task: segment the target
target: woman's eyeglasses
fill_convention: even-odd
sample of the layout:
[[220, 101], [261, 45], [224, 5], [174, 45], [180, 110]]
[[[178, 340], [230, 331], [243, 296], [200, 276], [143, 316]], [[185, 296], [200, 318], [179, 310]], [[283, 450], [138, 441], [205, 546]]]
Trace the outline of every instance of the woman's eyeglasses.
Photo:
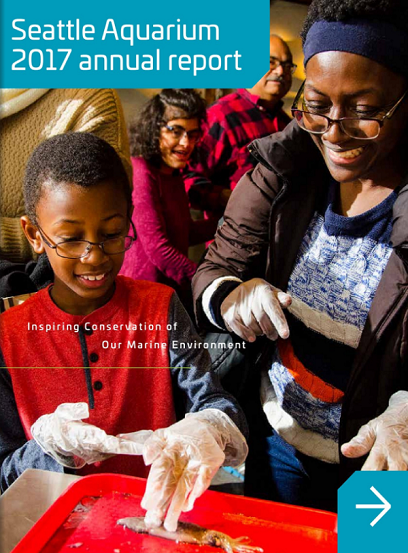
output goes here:
[[184, 127], [177, 125], [172, 125], [164, 124], [163, 127], [174, 139], [179, 141], [185, 136], [187, 136], [189, 141], [193, 144], [196, 144], [200, 139], [202, 135], [201, 129], [195, 129], [188, 131]]
[[[322, 135], [326, 133], [334, 123], [339, 125], [343, 133], [352, 138], [360, 140], [372, 140], [378, 137], [385, 120], [391, 118], [408, 93], [407, 89], [386, 114], [379, 118], [357, 117], [345, 117], [337, 119], [331, 119], [330, 117], [308, 110], [303, 109], [305, 106], [305, 100], [303, 96], [305, 81], [300, 88], [292, 106], [291, 111], [299, 126], [304, 130], [312, 134], [318, 135]], [[299, 109], [299, 104], [302, 109]]]

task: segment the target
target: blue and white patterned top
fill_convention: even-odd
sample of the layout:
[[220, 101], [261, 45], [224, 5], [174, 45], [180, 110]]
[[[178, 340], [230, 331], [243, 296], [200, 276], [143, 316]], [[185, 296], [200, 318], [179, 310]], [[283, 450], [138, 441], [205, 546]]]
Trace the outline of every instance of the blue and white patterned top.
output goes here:
[[350, 373], [355, 353], [378, 285], [392, 250], [390, 243], [392, 224], [392, 208], [398, 193], [394, 191], [381, 203], [363, 214], [353, 217], [346, 217], [336, 214], [332, 209], [339, 192], [339, 184], [333, 181], [330, 185], [327, 202], [322, 211], [315, 213], [305, 234], [290, 278], [287, 291], [291, 294], [293, 300], [287, 314], [291, 334], [289, 340], [279, 340], [268, 375], [263, 377], [262, 394], [265, 411], [271, 424], [288, 442], [307, 455], [333, 463], [338, 462], [338, 436], [342, 399]]

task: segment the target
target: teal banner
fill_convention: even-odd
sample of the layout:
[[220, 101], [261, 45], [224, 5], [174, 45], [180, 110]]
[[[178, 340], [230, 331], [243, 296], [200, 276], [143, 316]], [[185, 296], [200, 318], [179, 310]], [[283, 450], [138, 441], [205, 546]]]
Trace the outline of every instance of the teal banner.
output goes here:
[[149, 2], [137, 0], [122, 0], [108, 3], [90, 0], [73, 0], [59, 3], [54, 0], [42, 0], [36, 3], [25, 1], [2, 0], [1, 33], [1, 86], [5, 88], [100, 88], [104, 87], [127, 88], [161, 88], [165, 87], [204, 88], [222, 88], [251, 87], [269, 70], [269, 0], [257, 0], [255, 10], [247, 2], [210, 0], [204, 2], [156, 0]]
[[408, 472], [355, 472], [346, 483], [338, 491], [338, 553], [361, 553], [366, 551], [370, 553], [380, 553], [398, 551], [408, 551], [407, 525]]

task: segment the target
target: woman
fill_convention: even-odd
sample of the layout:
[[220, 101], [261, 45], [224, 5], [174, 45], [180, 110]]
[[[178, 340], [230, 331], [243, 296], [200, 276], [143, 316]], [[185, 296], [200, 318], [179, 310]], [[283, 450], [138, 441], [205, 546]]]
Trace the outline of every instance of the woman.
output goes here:
[[233, 194], [215, 242], [196, 274], [193, 285], [199, 323], [231, 330], [249, 342], [260, 341], [265, 347], [260, 363], [259, 380], [253, 382], [253, 395], [247, 385], [247, 411], [251, 429], [246, 487], [249, 495], [335, 510], [337, 486], [355, 470], [407, 470], [408, 464], [408, 176], [407, 148], [408, 102], [408, 9], [404, 0], [383, 1], [313, 0], [303, 31], [306, 79], [292, 107], [295, 120], [283, 133], [255, 141], [251, 149], [260, 164], [243, 178]]
[[137, 240], [133, 248], [127, 252], [121, 274], [134, 278], [165, 283], [176, 289], [186, 304], [191, 280], [197, 265], [187, 257], [189, 246], [203, 242], [213, 237], [216, 227], [216, 220], [191, 221], [187, 197], [180, 173], [192, 156], [195, 147], [201, 136], [201, 124], [205, 120], [206, 110], [204, 101], [194, 90], [184, 89], [164, 89], [147, 103], [141, 112], [138, 119], [130, 128], [130, 140], [133, 170], [133, 219], [137, 234]]

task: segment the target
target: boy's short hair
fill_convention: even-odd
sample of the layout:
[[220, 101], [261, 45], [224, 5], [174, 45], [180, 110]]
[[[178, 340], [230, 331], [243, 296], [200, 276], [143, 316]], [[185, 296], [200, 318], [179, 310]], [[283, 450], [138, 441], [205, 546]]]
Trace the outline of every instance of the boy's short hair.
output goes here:
[[102, 139], [90, 133], [73, 132], [54, 136], [41, 143], [32, 153], [27, 164], [24, 182], [24, 197], [26, 212], [32, 222], [36, 224], [36, 207], [40, 199], [43, 185], [46, 181], [51, 184], [72, 183], [85, 188], [93, 186], [103, 181], [112, 181], [122, 188], [130, 209], [132, 201], [129, 180], [119, 156], [113, 147]]

